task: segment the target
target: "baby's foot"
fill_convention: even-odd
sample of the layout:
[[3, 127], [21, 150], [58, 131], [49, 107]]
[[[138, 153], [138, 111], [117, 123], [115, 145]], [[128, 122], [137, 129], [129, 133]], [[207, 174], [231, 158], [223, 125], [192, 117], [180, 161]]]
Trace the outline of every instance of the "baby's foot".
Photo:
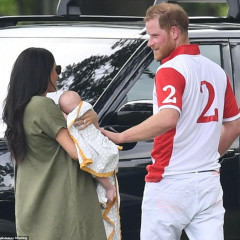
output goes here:
[[106, 191], [106, 195], [108, 202], [112, 202], [114, 200], [115, 196], [116, 190], [115, 186], [112, 185], [112, 187], [107, 189]]

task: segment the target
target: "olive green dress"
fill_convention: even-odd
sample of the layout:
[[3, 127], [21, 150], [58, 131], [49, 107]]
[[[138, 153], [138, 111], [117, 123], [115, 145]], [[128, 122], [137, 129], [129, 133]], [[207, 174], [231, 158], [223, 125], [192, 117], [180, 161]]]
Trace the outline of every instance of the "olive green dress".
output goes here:
[[56, 135], [61, 128], [66, 128], [66, 122], [60, 110], [53, 100], [49, 98], [40, 96], [34, 96], [25, 109], [23, 122], [28, 146], [27, 154], [17, 167], [16, 182], [16, 223], [18, 236], [29, 236], [29, 240], [106, 240], [106, 234], [105, 232], [95, 187], [92, 177], [89, 173], [80, 170], [78, 161], [73, 161], [56, 140]]

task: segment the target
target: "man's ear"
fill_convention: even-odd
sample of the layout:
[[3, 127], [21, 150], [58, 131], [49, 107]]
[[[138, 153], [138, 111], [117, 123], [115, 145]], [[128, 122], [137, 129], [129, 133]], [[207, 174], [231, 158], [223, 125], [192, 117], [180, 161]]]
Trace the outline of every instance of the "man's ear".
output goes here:
[[173, 40], [175, 40], [179, 37], [180, 31], [178, 27], [174, 26], [172, 26], [170, 30], [170, 33]]

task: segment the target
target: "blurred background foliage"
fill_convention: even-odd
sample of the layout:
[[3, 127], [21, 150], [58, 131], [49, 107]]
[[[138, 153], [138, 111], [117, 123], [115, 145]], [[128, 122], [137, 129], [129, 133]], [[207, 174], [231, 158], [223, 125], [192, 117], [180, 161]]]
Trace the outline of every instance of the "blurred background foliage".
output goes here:
[[[51, 15], [55, 15], [58, 2], [58, 0], [0, 0], [0, 16], [11, 15], [39, 15], [44, 14]], [[189, 15], [190, 16], [194, 16], [198, 15], [205, 16], [227, 16], [228, 7], [227, 3], [212, 3], [209, 1], [211, 3], [181, 3], [181, 4]], [[123, 0], [112, 0], [113, 4], [113, 8], [118, 8]], [[135, 8], [138, 1], [140, 2], [144, 0], [128, 0], [133, 8]], [[93, 12], [95, 5], [96, 11], [102, 1], [98, 0], [92, 7]], [[85, 0], [78, 0], [78, 1], [83, 2]]]
[[51, 14], [51, 15], [56, 13], [56, 9], [58, 1], [59, 0], [0, 0], [0, 16], [11, 15], [36, 15], [47, 14]]
[[190, 16], [197, 16], [201, 15], [202, 16], [227, 16], [228, 8], [228, 4], [226, 3], [184, 3], [180, 4], [185, 10], [188, 14]]

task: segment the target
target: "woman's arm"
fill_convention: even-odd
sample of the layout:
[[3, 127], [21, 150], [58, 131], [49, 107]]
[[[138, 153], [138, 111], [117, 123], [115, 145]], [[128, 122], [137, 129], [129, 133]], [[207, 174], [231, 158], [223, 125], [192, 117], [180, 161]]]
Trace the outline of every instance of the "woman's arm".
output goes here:
[[77, 161], [78, 161], [78, 157], [76, 147], [66, 128], [61, 128], [58, 132], [56, 138], [57, 142], [61, 145], [70, 156], [73, 159]]
[[[70, 156], [73, 159], [77, 161], [78, 161], [78, 157], [76, 147], [72, 139], [69, 134], [68, 130], [65, 128], [61, 128], [57, 134], [56, 138], [57, 142], [61, 145]], [[99, 128], [97, 114], [94, 110], [89, 110], [81, 117], [75, 121], [74, 125], [79, 127], [82, 129], [86, 128], [88, 126], [93, 123], [97, 128]]]

